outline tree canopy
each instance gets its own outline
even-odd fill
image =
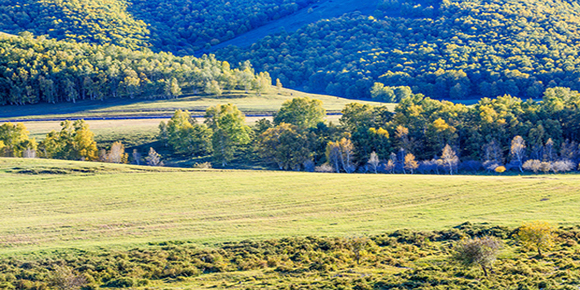
[[[279,78],[286,87],[304,87],[307,91],[320,92],[358,99],[374,97],[380,100],[399,101],[395,89],[407,86],[414,92],[437,98],[464,99],[482,97],[493,97],[506,94],[523,98],[540,98],[546,87],[562,86],[580,90],[579,73],[579,52],[580,10],[575,2],[556,0],[480,0],[472,1],[456,0],[434,1],[394,0],[384,2],[374,16],[351,14],[310,24],[294,33],[280,33],[266,37],[248,48],[230,47],[217,52],[217,57],[234,63],[241,60],[250,60],[259,71],[268,71],[274,79]]]

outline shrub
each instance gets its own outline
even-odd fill
[[[486,277],[488,275],[487,269],[493,272],[492,266],[497,257],[502,246],[502,242],[498,239],[494,237],[484,237],[480,238],[476,238],[463,240],[459,242],[455,249],[456,250],[452,258],[467,266],[480,265]]]
[[[200,169],[211,169],[212,167],[212,166],[211,162],[207,162],[199,163],[196,162],[193,166],[193,168]]]

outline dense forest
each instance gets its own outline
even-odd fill
[[[205,93],[219,95],[225,89],[261,90],[272,85],[272,81],[267,73],[255,74],[248,61],[233,70],[228,63],[216,60],[213,56],[197,58],[191,56],[177,57],[169,53],[155,53],[147,49],[135,50],[113,45],[98,45],[68,41],[58,41],[42,37],[35,37],[28,33],[22,33],[20,37],[0,36],[0,104],[31,104],[41,102],[55,103],[64,101],[73,102],[86,99],[101,100],[118,97],[139,98],[174,98],[184,93]]]
[[[372,94],[371,90],[377,84],[387,87],[405,87],[433,98],[468,99],[508,94],[522,98],[540,98],[546,88],[558,86],[580,89],[578,70],[578,35],[580,19],[580,7],[577,3],[558,0],[509,1],[505,0],[452,1],[424,0],[377,0],[377,9],[373,16],[354,13],[308,25],[294,33],[281,32],[263,39],[247,48],[230,47],[217,52],[217,59],[225,60],[241,70],[246,68],[238,65],[248,60],[260,71],[270,73],[274,79],[279,78],[284,86],[358,99],[374,97],[384,101],[399,101],[381,94]],[[4,0],[0,2],[0,31],[16,34],[25,30],[37,35],[47,35],[52,39],[103,45],[111,44],[133,50],[147,48],[155,52],[170,52],[176,55],[191,55],[275,20],[315,4],[317,0],[191,1],[123,1],[111,0],[89,1],[24,1],[17,4]]]
[[[145,22],[135,19],[127,10],[127,5],[125,1],[111,0],[73,1],[53,0],[46,1],[28,0],[22,1],[0,0],[0,31],[15,34],[26,31],[38,35],[46,35],[59,40],[73,40],[81,42],[100,44],[113,44],[133,49],[148,45],[149,31]]]
[[[232,62],[249,59],[258,70],[268,72],[288,87],[300,87],[313,92],[321,92],[353,98],[371,98],[370,90],[376,82],[391,86],[410,86],[415,93],[422,93],[433,98],[470,99],[481,96],[490,97],[506,94],[523,98],[540,98],[545,88],[559,86],[580,89],[578,65],[580,18],[580,7],[576,2],[553,0],[512,1],[494,0],[395,1],[384,1],[374,16],[352,14],[311,24],[294,33],[281,33],[267,37],[247,48],[230,47],[217,52],[217,57]]]
[[[46,35],[59,40],[71,40],[104,45],[109,43],[129,48],[148,47],[156,52],[163,51],[170,52],[180,55],[193,55],[195,51],[217,44],[294,12],[319,0],[247,0],[213,1],[207,0],[195,1],[157,0],[153,1],[133,0],[85,0],[73,1],[51,0],[47,1],[33,0],[18,1],[2,0],[0,4],[0,31],[16,34],[25,31],[38,35]]]
[[[135,17],[146,22],[151,32],[150,41],[153,50],[170,51],[180,55],[193,54],[197,51],[212,46],[261,26],[271,21],[284,17],[308,6],[318,0],[221,0],[190,0],[186,1],[176,0],[157,0],[153,1],[137,0],[130,0],[131,4],[128,9]]]

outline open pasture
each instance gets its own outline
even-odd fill
[[[82,101],[75,103],[45,104],[39,104],[24,106],[6,106],[0,107],[0,123],[4,120],[28,120],[56,118],[77,118],[120,117],[131,118],[137,116],[141,117],[152,116],[170,116],[178,109],[191,111],[195,115],[203,116],[207,108],[219,104],[231,103],[235,105],[246,114],[269,114],[278,111],[283,102],[296,97],[309,97],[321,100],[325,109],[329,112],[340,112],[347,103],[356,102],[377,105],[387,105],[391,111],[396,105],[369,101],[353,100],[325,95],[310,94],[288,89],[282,89],[281,94],[275,93],[273,88],[273,92],[259,96],[254,93],[246,93],[242,91],[227,92],[220,96],[203,95],[185,96],[174,99],[151,100],[112,99],[104,101]]]
[[[154,241],[183,240],[212,244],[217,242],[297,236],[344,236],[381,233],[398,229],[424,230],[448,228],[464,222],[488,222],[495,225],[518,226],[522,221],[543,220],[558,225],[578,224],[580,220],[580,175],[506,176],[381,175],[369,174],[326,174],[272,171],[235,171],[158,168],[51,160],[31,160],[1,158],[0,166],[0,254],[58,248],[125,247]]]

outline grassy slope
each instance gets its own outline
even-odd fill
[[[394,104],[386,104],[382,103],[347,99],[333,96],[303,93],[295,90],[283,89],[281,94],[277,94],[273,88],[271,93],[263,94],[260,98],[253,93],[246,93],[242,91],[227,93],[219,97],[207,96],[185,96],[177,99],[163,100],[132,100],[124,99],[101,101],[85,101],[74,103],[48,104],[41,104],[22,106],[0,106],[0,122],[8,119],[29,120],[49,118],[96,117],[120,117],[149,116],[172,115],[176,109],[189,110],[198,115],[203,115],[206,109],[217,104],[231,103],[238,106],[245,114],[265,114],[277,111],[284,101],[297,97],[309,97],[321,100],[328,112],[340,112],[347,103],[356,102],[380,105],[388,105],[392,111]]]
[[[543,220],[562,225],[576,224],[580,218],[580,197],[577,190],[580,186],[580,175],[556,175],[525,177],[513,176],[464,176],[324,174],[285,172],[157,169],[143,167],[121,166],[47,160],[0,159],[0,243],[0,254],[66,247],[126,247],[151,241],[186,240],[210,244],[223,241],[311,235],[345,236],[366,233],[371,234],[405,228],[417,230],[446,228],[466,221],[515,226],[526,220]],[[97,171],[97,173],[48,174],[23,174],[31,170],[63,173],[84,167],[83,171]]]

